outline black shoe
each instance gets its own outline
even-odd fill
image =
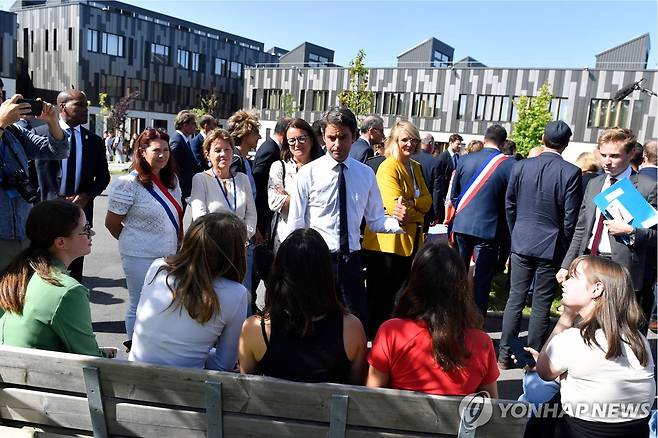
[[[126,353],[130,353],[132,345],[132,340],[128,340],[124,342],[123,343],[123,344],[126,348]]]

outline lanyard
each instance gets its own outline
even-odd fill
[[[227,191],[223,184],[215,173],[213,168],[212,171],[225,199],[227,206],[235,213],[237,209],[237,198],[236,191],[237,193],[235,182],[235,178],[236,177],[232,176],[233,190],[233,207],[229,201]]]

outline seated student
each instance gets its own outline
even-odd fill
[[[298,229],[289,235],[282,243],[275,257],[262,314],[248,318],[243,325],[239,351],[240,372],[247,374],[257,374],[304,382],[323,382],[363,384],[366,368],[366,339],[362,323],[339,303],[334,284],[330,255],[327,245],[319,233],[312,229]]]
[[[408,283],[403,290],[394,312],[395,317],[382,324],[375,338],[369,360],[370,366],[366,386],[410,390],[442,395],[465,395],[479,391],[487,391],[492,398],[497,398],[497,379],[499,375],[493,343],[487,334],[481,330],[483,319],[474,303],[473,294],[463,262],[457,252],[443,243],[426,243],[414,258]]]
[[[53,200],[39,203],[32,208],[26,222],[26,235],[30,242],[29,247],[20,253],[0,276],[0,306],[5,313],[0,320],[0,344],[88,355],[114,357],[116,349],[99,349],[92,328],[89,297],[89,290],[68,274],[67,269],[72,261],[91,252],[91,237],[95,234],[89,225],[82,209],[77,205],[65,200]]]
[[[230,213],[208,213],[194,221],[185,234],[180,251],[175,255],[154,261],[146,275],[137,311],[135,330],[129,360],[157,364],[196,368],[205,368],[229,371],[235,368],[240,330],[248,312],[249,295],[242,283],[246,268],[244,244],[247,240],[245,226],[241,219]]]
[[[558,419],[558,437],[649,437],[648,420],[656,394],[656,383],[654,379],[654,365],[649,343],[638,329],[642,314],[637,302],[628,270],[616,263],[602,257],[580,256],[571,263],[568,278],[563,284],[563,299],[564,311],[537,359],[537,372],[544,380],[553,380],[561,376],[561,404],[565,415]],[[578,316],[583,318],[576,322]],[[536,351],[527,349],[537,355]]]

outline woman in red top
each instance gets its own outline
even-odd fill
[[[479,391],[487,391],[493,399],[498,397],[496,381],[499,375],[493,343],[487,334],[481,330],[483,319],[474,303],[472,290],[467,278],[467,273],[458,254],[445,244],[428,243],[418,253],[413,262],[408,283],[401,295],[394,313],[395,318],[386,321],[377,332],[369,359],[367,386],[410,390],[442,395],[465,395]]]

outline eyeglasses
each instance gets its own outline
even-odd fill
[[[92,227],[88,221],[84,226],[82,232],[78,233],[78,235],[84,235],[88,237],[86,238],[91,238],[93,232]]]
[[[302,143],[307,143],[305,142],[309,139],[308,138],[306,135],[302,135],[298,137],[288,138],[287,141],[289,145],[295,145],[297,142]]]
[[[404,144],[405,143],[409,143],[414,146],[417,146],[420,142],[420,140],[419,139],[415,139],[403,138],[399,140],[399,141]]]

